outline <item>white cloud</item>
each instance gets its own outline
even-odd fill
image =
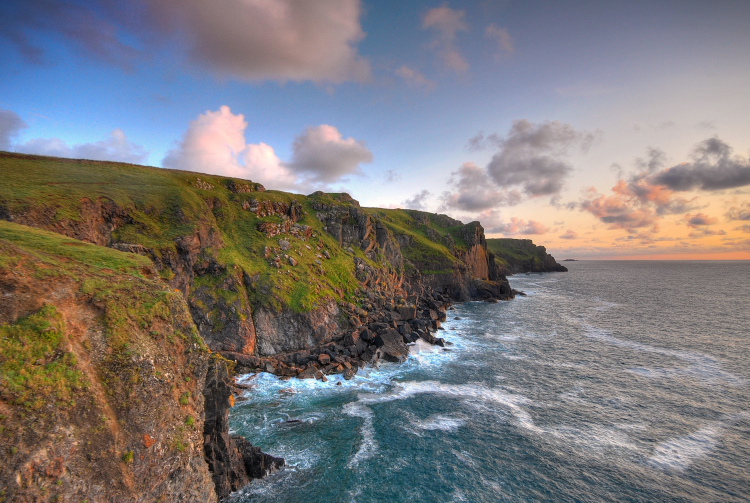
[[[360,164],[372,162],[373,155],[364,142],[350,137],[345,139],[336,127],[328,125],[321,125],[309,128],[295,140],[293,158],[289,164],[289,168],[314,183],[330,183],[335,182],[348,175],[355,174],[361,174]]]
[[[328,124],[309,128],[295,140],[292,162],[287,163],[278,158],[273,147],[265,143],[248,144],[245,136],[248,124],[243,115],[233,113],[228,106],[222,106],[216,111],[207,111],[192,122],[178,146],[170,151],[163,161],[165,167],[216,174],[247,179],[264,184],[269,188],[302,192],[326,188],[326,184],[338,181],[347,175],[360,173],[359,163],[372,161],[372,154],[361,141],[350,138],[344,139],[338,129]]]
[[[119,129],[115,129],[108,138],[97,142],[78,144],[69,146],[64,140],[57,138],[36,138],[15,146],[15,150],[19,152],[60,157],[123,162],[137,164],[144,164],[148,158],[148,153],[144,147],[130,142],[124,132]]]
[[[242,114],[234,114],[228,106],[222,106],[216,111],[207,111],[192,122],[179,145],[170,151],[163,161],[165,167],[247,179],[267,185],[269,188],[294,190],[298,188],[297,177],[287,169],[276,155],[274,149],[266,144],[247,144],[245,134],[248,124]]]

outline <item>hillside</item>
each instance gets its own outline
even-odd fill
[[[546,250],[544,246],[535,245],[530,239],[495,238],[486,240],[488,248],[494,255],[497,266],[503,275],[531,272],[567,272],[567,268],[559,264]]]
[[[0,153],[0,292],[5,300],[0,307],[0,451],[10,464],[0,477],[0,496],[20,500],[80,500],[93,495],[95,500],[151,500],[163,494],[171,501],[214,501],[284,463],[227,432],[233,367],[322,380],[332,372],[352,378],[362,366],[382,360],[403,361],[408,355],[407,344],[419,339],[443,345],[436,333],[451,301],[511,299],[514,293],[498,269],[478,221],[467,225],[446,216],[416,211],[363,208],[347,194],[316,193],[306,196],[273,191],[245,180],[117,163]]]
[[[369,321],[361,312],[416,305],[426,288],[438,289],[452,300],[511,297],[510,289],[490,259],[479,223],[465,225],[447,217],[412,211],[362,208],[346,194],[317,193],[307,196],[267,190],[252,182],[209,175],[114,163],[39,157],[5,153],[0,155],[0,172],[5,183],[0,188],[0,218],[42,228],[92,243],[144,255],[152,261],[162,279],[184,296],[201,335],[212,350],[267,356],[312,347],[342,337],[349,328]]]
[[[249,481],[240,458],[232,462],[232,453],[240,454],[221,417],[226,418],[230,402],[221,392],[230,388],[227,361],[212,356],[197,331],[182,296],[161,281],[148,258],[97,246],[21,225],[0,221],[0,294],[4,300],[0,310],[0,451],[4,463],[0,476],[0,501],[159,501],[216,501],[216,487],[231,485],[227,479],[233,477],[244,482],[233,486],[237,489]],[[231,477],[217,477],[208,467],[217,454],[227,460]],[[209,453],[208,445],[221,453]]]

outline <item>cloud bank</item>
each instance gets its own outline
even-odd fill
[[[350,138],[344,138],[336,127],[324,125],[309,128],[295,139],[291,163],[285,163],[277,156],[273,147],[264,143],[253,144],[247,143],[245,136],[248,125],[243,114],[234,114],[228,106],[222,106],[218,111],[208,111],[192,121],[181,142],[167,154],[163,161],[165,167],[243,178],[262,183],[270,188],[303,192],[323,188],[352,174],[361,174],[360,163],[372,162],[372,154],[363,142]]]
[[[115,129],[107,139],[96,142],[69,145],[64,140],[57,138],[37,138],[12,146],[15,151],[24,153],[69,158],[121,162],[136,164],[147,164],[149,153],[143,146],[130,142],[124,132],[120,129]]]
[[[134,62],[146,59],[161,47],[169,45],[186,48],[184,58],[201,67],[210,69],[218,77],[257,81],[265,80],[330,82],[361,81],[370,79],[370,63],[358,53],[357,45],[365,36],[360,23],[362,8],[360,0],[323,0],[309,1],[287,0],[223,0],[220,5],[202,0],[135,0],[125,3],[85,0],[72,4],[64,0],[12,1],[12,9],[3,9],[0,24],[0,35],[10,41],[28,62],[43,63],[47,56],[36,41],[51,33],[83,55],[126,68],[132,67]]]
[[[576,130],[570,125],[555,121],[536,124],[522,118],[514,122],[507,135],[503,137],[495,133],[486,136],[480,133],[468,141],[469,150],[494,148],[496,152],[486,167],[482,168],[471,162],[464,163],[451,177],[448,182],[452,188],[441,196],[443,210],[454,209],[469,211],[481,211],[504,206],[513,206],[529,198],[557,195],[563,189],[565,181],[574,168],[566,161],[566,157],[574,150],[586,151],[595,139],[593,134]]]
[[[732,148],[717,137],[712,137],[696,145],[691,154],[692,161],[665,168],[666,156],[660,149],[650,148],[646,159],[637,159],[635,164],[638,171],[620,179],[609,194],[602,194],[592,188],[580,204],[581,209],[590,213],[613,229],[624,229],[631,233],[639,229],[651,227],[655,230],[660,219],[667,215],[685,214],[685,221],[692,229],[716,223],[715,218],[701,213],[687,213],[701,207],[697,195],[689,199],[678,194],[682,192],[711,192],[750,185],[750,163],[747,158],[733,155]],[[726,216],[731,220],[745,215],[744,207],[731,207]],[[700,235],[715,235],[719,233],[702,228]],[[691,237],[699,237],[694,232]]]

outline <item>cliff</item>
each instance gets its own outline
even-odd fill
[[[0,173],[5,181],[0,188],[0,219],[49,230],[91,243],[149,257],[161,278],[184,296],[200,334],[211,350],[249,355],[268,356],[314,347],[341,339],[362,322],[362,311],[403,306],[417,308],[425,291],[438,291],[449,300],[512,298],[512,292],[491,258],[479,223],[465,225],[448,217],[413,211],[362,208],[347,195],[317,193],[307,196],[265,190],[261,185],[238,179],[116,163],[62,159],[0,153]]]
[[[325,374],[342,373],[350,379],[362,365],[380,360],[401,361],[408,355],[407,344],[419,338],[442,345],[434,335],[451,301],[509,299],[514,295],[498,268],[478,222],[465,225],[446,216],[415,211],[363,208],[347,194],[316,193],[306,196],[273,191],[246,180],[123,164],[0,153],[1,293],[6,301],[0,308],[0,327],[15,346],[2,349],[1,447],[12,459],[12,469],[2,472],[0,490],[31,502],[57,489],[63,500],[98,494],[102,500],[156,499],[158,493],[176,501],[213,501],[284,463],[227,432],[233,367],[299,377],[325,379]],[[63,373],[42,378],[43,388],[24,378],[11,390],[8,377],[49,365]],[[56,341],[28,358],[9,356],[29,340],[42,340],[54,333]]]
[[[568,269],[557,262],[552,255],[548,254],[544,246],[536,245],[529,239],[498,238],[500,239],[487,239],[487,246],[495,256],[495,261],[498,268],[504,275],[531,272],[567,272]]]

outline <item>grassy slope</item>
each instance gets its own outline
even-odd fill
[[[32,501],[39,494],[51,496],[107,486],[107,479],[124,480],[158,486],[161,474],[152,473],[139,462],[164,462],[161,456],[177,456],[184,467],[202,458],[201,443],[200,403],[192,399],[209,353],[190,318],[182,296],[159,282],[148,258],[86,243],[49,232],[0,220],[0,289],[14,294],[0,310],[0,448],[7,472],[0,479],[1,497],[7,488]],[[43,475],[27,474],[23,467],[31,457]],[[150,434],[161,447],[157,450],[144,448],[144,434]],[[46,468],[60,461],[70,468],[61,474]],[[128,489],[118,482],[107,489],[121,495]],[[85,440],[85,448],[74,448],[66,442]],[[54,436],[61,423],[70,435]],[[21,488],[15,488],[14,476],[25,480]]]
[[[495,259],[501,269],[513,273],[537,270],[543,270],[547,253],[545,248],[540,246],[534,245],[530,240],[524,239],[502,238],[487,239],[487,245],[489,250],[495,255]]]
[[[422,274],[451,273],[454,265],[458,260],[455,256],[454,251],[465,249],[467,245],[460,236],[460,230],[463,226],[460,222],[452,221],[442,216],[413,210],[369,208],[365,210],[372,216],[381,219],[392,233],[397,236],[408,236],[408,243],[402,250],[405,259],[413,266],[418,266]]]
[[[229,267],[237,266],[260,282],[272,285],[275,298],[251,299],[257,302],[276,302],[303,310],[311,308],[321,297],[338,296],[340,291],[351,295],[357,286],[350,257],[339,252],[337,242],[326,233],[311,211],[309,199],[304,196],[275,191],[244,193],[233,193],[226,187],[231,179],[217,176],[109,162],[85,161],[27,156],[0,156],[0,173],[4,181],[0,188],[0,203],[16,214],[32,208],[45,208],[56,220],[81,221],[81,200],[111,199],[131,215],[134,221],[116,230],[113,237],[120,242],[136,243],[158,251],[174,249],[175,238],[191,235],[203,224],[212,227],[219,232],[225,246],[218,250],[208,250],[218,262]],[[281,274],[264,258],[264,247],[278,247],[279,238],[268,238],[257,229],[260,221],[281,222],[278,216],[259,218],[252,212],[243,210],[242,203],[250,199],[290,203],[294,201],[301,203],[307,214],[300,223],[315,229],[315,238],[306,243],[289,235],[282,236],[293,245],[287,253],[299,261],[299,267]],[[332,258],[322,266],[315,262],[321,249],[330,249]],[[219,285],[224,278],[205,277],[204,281],[215,281]],[[312,279],[311,283],[299,285],[302,277]],[[236,180],[241,185],[249,182]]]
[[[110,162],[76,160],[9,154],[0,154],[0,215],[4,208],[14,214],[43,209],[55,221],[65,223],[81,221],[82,200],[109,199],[127,210],[133,221],[116,230],[113,236],[116,241],[139,244],[160,252],[174,248],[176,238],[193,234],[201,225],[212,227],[219,232],[224,245],[221,249],[206,251],[230,272],[236,266],[253,278],[258,287],[249,292],[253,303],[270,303],[278,307],[289,306],[298,311],[307,311],[326,298],[342,298],[355,302],[358,283],[351,254],[341,249],[315,216],[310,197],[276,191],[234,193],[227,188],[232,179],[218,176]],[[410,236],[409,245],[402,250],[406,259],[425,273],[449,271],[456,260],[451,250],[466,247],[459,233],[460,223],[441,216],[409,210],[365,209],[370,215],[382,218],[392,233]],[[314,228],[314,238],[306,241],[287,235],[269,238],[257,229],[260,222],[282,222],[279,216],[259,218],[253,212],[242,210],[242,203],[251,199],[301,204],[307,214],[299,223]],[[278,248],[280,238],[289,241],[292,247],[286,253],[298,261],[298,267],[276,270],[264,256],[265,247]],[[221,285],[225,278],[206,275],[200,279],[208,287]],[[332,195],[316,196],[331,204],[344,204]],[[331,260],[320,261],[321,250],[329,250]],[[353,254],[366,258],[356,247]],[[243,180],[234,180],[239,184],[248,184]],[[272,291],[272,295],[257,293]]]

